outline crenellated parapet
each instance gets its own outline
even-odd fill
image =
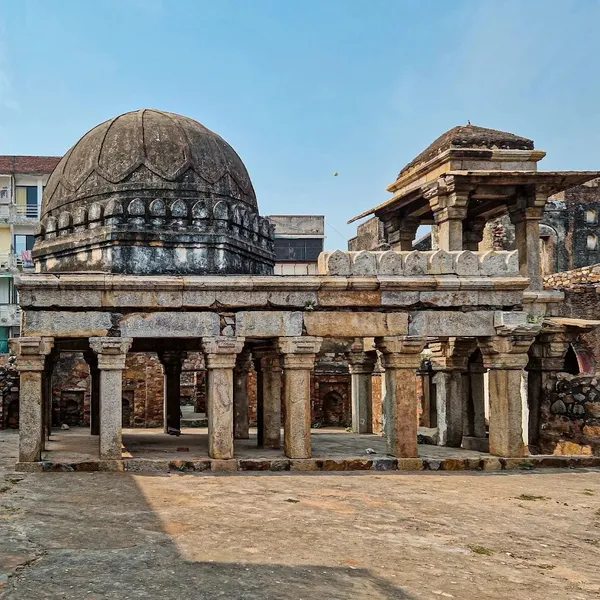
[[[72,212],[61,211],[58,216],[48,216],[39,223],[36,238],[41,241],[53,240],[104,227],[136,232],[170,230],[192,234],[207,231],[237,236],[241,240],[246,239],[269,252],[273,252],[273,227],[267,219],[247,209],[246,205],[229,200],[208,197],[201,199],[185,199],[165,200],[161,198],[148,199],[136,198],[124,201],[112,199],[104,203],[96,202],[87,207],[83,206],[76,207]]]
[[[374,276],[379,275],[398,276],[445,275],[495,277],[519,276],[519,263],[517,251],[501,251],[473,252],[468,250],[451,252],[440,250],[423,252],[419,251],[371,251],[345,252],[337,250],[332,252],[324,252],[319,257],[319,274],[333,276]]]
[[[47,216],[39,223],[33,257],[39,271],[58,272],[85,270],[102,270],[118,273],[174,273],[191,274],[230,273],[270,274],[272,270],[274,246],[273,227],[269,221],[252,210],[247,204],[229,198],[207,195],[200,198],[111,198],[106,201],[74,206],[72,210],[63,210],[56,216]]]

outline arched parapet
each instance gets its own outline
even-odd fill
[[[70,212],[66,211],[62,211],[58,217],[57,223],[58,231],[58,235],[62,237],[68,235],[72,232],[72,216]]]
[[[105,226],[114,226],[119,225],[123,222],[124,214],[124,210],[123,205],[121,201],[117,199],[110,199],[107,203],[104,209],[104,222]]]

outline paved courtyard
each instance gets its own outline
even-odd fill
[[[17,437],[12,431],[0,433],[0,582],[5,600],[70,599],[301,599],[520,599],[592,599],[600,596],[600,472],[588,471],[503,472],[498,474],[369,472],[353,474],[245,473],[225,475],[139,475],[127,473],[63,473],[25,474],[13,472]]]

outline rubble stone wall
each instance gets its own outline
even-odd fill
[[[573,454],[600,455],[600,374],[590,375],[572,375],[564,373],[558,373],[555,378],[549,378],[541,407],[540,436],[540,451],[544,454],[568,455]]]

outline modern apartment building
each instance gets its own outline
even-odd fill
[[[0,354],[8,352],[8,338],[19,336],[20,322],[20,313],[12,278],[16,272],[33,268],[31,253],[34,242],[34,235],[36,224],[39,220],[43,189],[51,173],[59,161],[61,157],[29,156],[14,156],[0,155]]]
[[[275,227],[275,248],[276,262],[274,271],[276,275],[313,275],[318,273],[317,262],[319,254],[323,251],[325,235],[324,229],[325,225],[325,217],[321,215],[274,215],[266,217]]]

